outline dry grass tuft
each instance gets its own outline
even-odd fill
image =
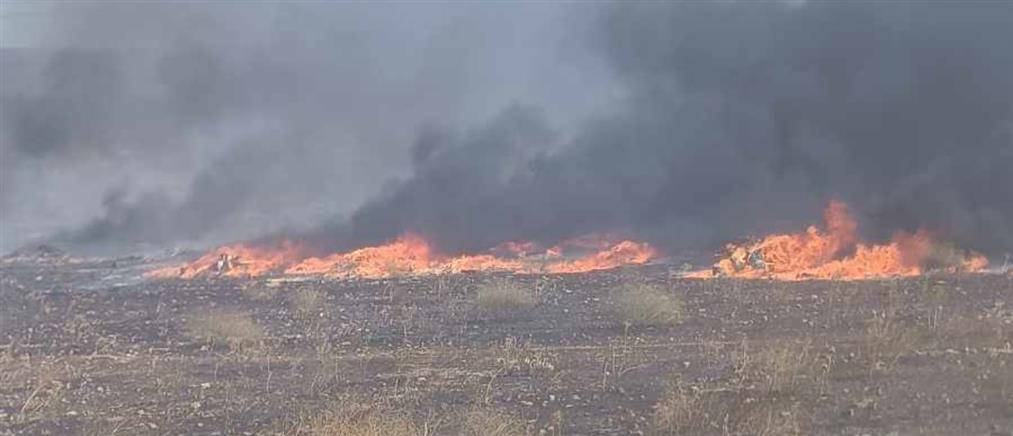
[[[724,389],[709,389],[689,388],[680,384],[675,384],[668,389],[655,408],[652,435],[706,435],[715,434],[775,436],[803,434],[802,427],[802,417],[797,406],[790,401],[770,398],[763,399],[749,396],[740,391],[720,392]]]
[[[655,286],[644,284],[627,284],[623,288],[613,301],[613,307],[616,317],[627,326],[651,326],[674,325],[682,320],[684,309],[683,302],[676,297],[667,294]]]
[[[257,324],[249,313],[228,309],[208,309],[197,312],[186,321],[186,334],[193,338],[215,344],[225,344],[231,349],[237,351],[248,350],[260,345],[266,336],[264,330]]]
[[[752,354],[744,352],[739,355],[736,365],[736,372],[743,382],[749,384],[754,384],[768,394],[786,393],[806,384],[812,383],[821,384],[820,363],[813,352],[809,341],[788,341],[774,345]]]
[[[267,286],[259,284],[251,284],[253,285],[246,286],[241,289],[243,295],[250,300],[255,301],[268,301],[274,299],[277,294],[278,294],[279,288],[274,286]]]
[[[475,409],[465,414],[461,432],[462,436],[518,436],[526,434],[526,427],[524,421],[508,415],[484,409]]]
[[[322,313],[323,307],[324,297],[322,293],[316,290],[310,289],[301,289],[291,295],[289,299],[289,304],[294,313],[301,318],[310,318],[318,316]]]
[[[692,389],[677,379],[666,391],[656,407],[654,414],[654,428],[656,434],[705,434],[711,420],[708,414],[713,409],[709,405],[708,399],[697,389]]]
[[[533,307],[539,303],[531,290],[517,282],[506,279],[497,279],[479,286],[473,305],[479,310],[487,313],[502,314],[508,314]]]
[[[887,370],[893,367],[901,356],[915,351],[919,337],[919,332],[896,319],[892,312],[876,313],[872,318],[866,321],[866,328],[859,345],[861,356],[871,369]]]
[[[298,433],[316,436],[417,436],[426,434],[420,429],[405,415],[392,412],[386,413],[375,411],[352,412],[343,411],[339,412],[326,412],[309,421],[304,431]]]
[[[425,420],[419,422],[413,418],[410,412],[384,401],[379,402],[353,396],[353,398],[339,402],[321,412],[309,417],[300,418],[295,427],[283,433],[297,435],[324,436],[427,436],[435,434],[439,423],[433,420]]]
[[[735,363],[729,377],[706,382],[699,386],[688,386],[677,378],[664,393],[654,410],[654,434],[665,435],[708,434],[791,435],[802,434],[803,415],[799,410],[798,398],[818,396],[823,391],[825,378],[829,366],[818,353],[813,352],[810,339],[773,343],[756,352],[747,352],[745,343],[741,352],[733,357]]]
[[[800,414],[797,408],[776,402],[758,403],[745,409],[736,418],[736,434],[746,434],[760,436],[797,436],[803,434]]]

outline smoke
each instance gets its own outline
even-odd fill
[[[80,155],[130,155],[131,176],[157,188],[125,190],[115,171],[101,192],[105,206],[91,222],[61,236],[85,244],[227,240],[271,233],[297,234],[326,251],[383,241],[407,230],[423,233],[446,251],[482,249],[506,240],[527,239],[550,242],[590,232],[610,232],[648,240],[674,253],[760,232],[791,230],[816,220],[829,198],[841,198],[857,209],[865,236],[881,240],[896,231],[926,227],[964,247],[995,253],[1013,250],[1013,55],[1013,5],[1006,2],[808,2],[677,2],[558,6],[552,19],[537,19],[546,9],[500,5],[458,10],[450,25],[435,8],[365,6],[359,10],[281,7],[247,10],[171,12],[155,28],[159,48],[142,55],[80,49],[65,55],[102,66],[58,66],[51,56],[38,85],[8,85],[9,62],[4,62],[4,154],[16,153],[19,162],[73,162],[66,166],[93,172]],[[72,14],[75,22],[122,20],[132,12]],[[45,185],[14,190],[32,195]],[[21,89],[44,89],[25,98]],[[169,158],[173,171],[157,170]]]
[[[465,5],[278,3],[247,4],[155,2],[133,3],[99,2],[52,7],[19,3],[0,6],[4,42],[18,41],[0,48],[3,77],[0,88],[2,250],[56,234],[56,242],[88,250],[120,251],[190,242],[204,244],[253,237],[286,228],[304,228],[349,212],[381,190],[388,178],[404,175],[410,166],[412,138],[422,125],[449,120],[458,123],[480,122],[517,98],[538,104],[560,125],[570,124],[593,108],[608,87],[593,85],[594,74],[574,75],[591,67],[567,52],[562,33],[568,18],[557,5]],[[592,96],[583,92],[585,86],[604,90]]]
[[[429,158],[416,160],[413,177],[353,214],[351,221],[326,228],[322,234],[374,242],[406,229],[423,232],[447,250],[475,249],[508,239],[556,240],[591,231],[622,231],[674,250],[713,245],[726,239],[816,222],[828,199],[843,198],[859,210],[867,236],[883,240],[895,231],[926,227],[961,245],[996,254],[1013,248],[1013,54],[1005,46],[1013,37],[1013,5],[1001,2],[809,2],[798,4],[763,2],[667,2],[611,5],[603,9],[587,37],[629,92],[625,107],[606,117],[593,119],[559,152],[546,152],[546,123],[532,110],[513,108],[461,137],[450,134],[422,136],[416,148]]]

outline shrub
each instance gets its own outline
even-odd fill
[[[301,289],[290,296],[289,303],[291,308],[297,316],[304,318],[309,318],[321,314],[324,297],[321,292],[311,289]]]
[[[681,300],[665,293],[655,286],[644,284],[625,285],[614,298],[613,304],[616,317],[627,326],[652,326],[673,325],[678,323],[682,320],[683,312],[683,304]]]
[[[189,336],[196,339],[206,341],[213,344],[220,343],[227,345],[230,349],[237,350],[247,349],[260,344],[266,336],[263,330],[253,319],[249,313],[228,309],[205,309],[191,316],[186,323],[186,331]]]
[[[533,307],[538,303],[532,291],[514,281],[503,279],[491,281],[479,286],[474,303],[475,307],[483,312],[499,314],[508,314]]]

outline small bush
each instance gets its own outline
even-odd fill
[[[355,396],[331,404],[321,412],[316,412],[308,416],[300,416],[294,428],[279,433],[286,434],[321,436],[427,436],[435,434],[440,421],[429,418],[421,421],[413,419],[413,412],[386,401]]]
[[[819,373],[820,361],[812,351],[809,341],[788,341],[771,346],[753,354],[743,353],[738,358],[736,369],[739,376],[745,384],[755,384],[769,394],[788,392],[807,383],[817,386],[822,380],[817,380]]]
[[[737,416],[731,418],[736,424],[737,434],[747,434],[759,436],[795,436],[804,434],[802,428],[802,420],[798,408],[779,402],[761,402],[748,405],[751,407],[742,407]]]
[[[311,289],[301,289],[291,295],[289,300],[290,306],[296,315],[303,318],[310,318],[318,315],[322,312],[322,308],[324,299],[323,295],[318,291]]]
[[[186,331],[189,336],[196,339],[206,341],[213,344],[220,343],[227,345],[230,349],[239,350],[248,349],[260,344],[266,336],[263,330],[253,319],[249,313],[226,309],[207,309],[197,313],[190,317],[186,324]]]
[[[489,313],[502,314],[508,314],[533,307],[538,303],[532,291],[518,283],[510,280],[502,279],[492,281],[482,285],[478,288],[474,304],[478,310]]]
[[[518,419],[511,416],[483,409],[475,409],[465,415],[463,426],[461,434],[464,436],[518,436],[526,434],[524,421]]]
[[[683,304],[681,300],[663,292],[655,286],[644,284],[626,285],[614,299],[613,304],[616,317],[627,326],[652,326],[674,325],[681,321],[683,314]]]
[[[704,433],[712,417],[708,415],[712,410],[707,399],[697,390],[693,390],[676,380],[664,393],[654,412],[654,426],[656,434],[699,434]]]
[[[277,295],[279,288],[275,286],[268,286],[257,284],[253,284],[242,288],[242,292],[245,297],[253,301],[268,301],[273,299]]]
[[[860,353],[871,369],[887,370],[893,367],[900,357],[916,350],[919,338],[919,332],[913,328],[904,324],[890,311],[875,315],[866,322],[866,328],[860,343]]]
[[[371,411],[358,413],[340,412],[327,412],[311,420],[307,425],[306,434],[317,436],[417,436],[425,434],[405,415],[392,412],[388,413]]]

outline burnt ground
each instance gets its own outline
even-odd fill
[[[850,282],[820,281],[794,283],[721,279],[706,281],[678,279],[661,266],[572,275],[522,276],[509,279],[538,295],[535,306],[511,311],[476,308],[476,289],[492,277],[488,274],[359,281],[298,281],[217,279],[115,282],[122,263],[7,262],[0,269],[0,434],[323,434],[313,418],[350,405],[393,411],[433,434],[477,433],[462,424],[469,411],[489,410],[520,423],[521,434],[935,434],[974,435],[1013,434],[1013,275],[936,276],[911,279]],[[642,282],[682,303],[681,320],[673,325],[625,324],[614,312],[618,292]],[[227,327],[218,336],[200,333],[215,316]]]

